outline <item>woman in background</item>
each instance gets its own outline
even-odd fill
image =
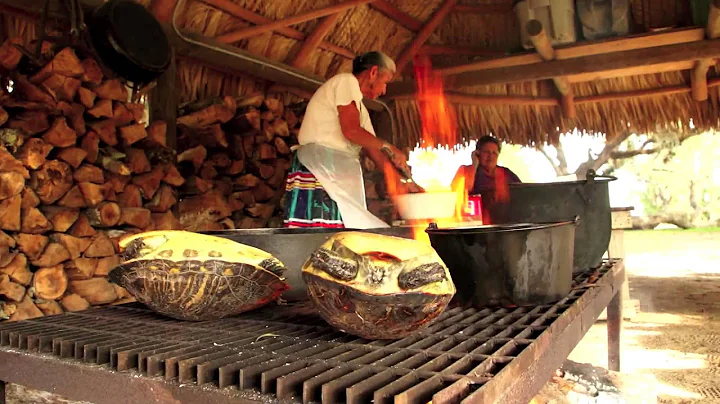
[[[476,150],[472,152],[472,165],[462,166],[457,171],[452,183],[452,189],[456,190],[462,184],[463,178],[467,195],[482,195],[483,217],[486,217],[487,208],[492,204],[506,202],[509,198],[509,184],[522,182],[517,175],[508,168],[497,165],[498,160],[501,149],[501,144],[494,136],[484,136],[477,141]]]

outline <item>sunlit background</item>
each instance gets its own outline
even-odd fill
[[[417,147],[410,153],[409,162],[412,168],[414,181],[423,186],[436,185],[449,186],[458,168],[462,165],[471,165],[471,153],[475,148],[476,141],[472,141],[467,144],[451,148],[444,147],[430,150]],[[675,156],[668,162],[668,166],[685,167],[681,170],[667,168],[667,172],[659,174],[669,180],[675,177],[677,182],[689,181],[699,173],[711,170],[711,183],[716,187],[720,187],[720,165],[713,164],[720,159],[720,137],[710,132],[690,138],[678,147]],[[611,205],[616,207],[631,206],[635,208],[632,214],[640,216],[645,214],[643,200],[648,176],[643,174],[643,167],[651,163],[656,155],[640,155],[634,157],[624,166],[613,173],[619,179],[610,183],[610,193]],[[503,144],[498,164],[509,168],[519,176],[523,182],[551,182],[561,180],[573,180],[572,176],[559,178],[546,156],[534,148]],[[561,142],[564,150],[569,172],[574,172],[580,164],[587,160],[589,151],[595,155],[604,148],[604,139],[576,132],[561,135]],[[550,147],[544,149],[551,158],[556,158],[554,148]],[[660,169],[652,168],[653,172],[657,174]]]

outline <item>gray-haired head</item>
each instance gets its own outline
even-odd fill
[[[356,57],[353,61],[353,69],[352,73],[356,75],[370,69],[374,66],[376,66],[380,69],[384,69],[394,73],[396,72],[396,64],[389,56],[379,51],[371,51]]]

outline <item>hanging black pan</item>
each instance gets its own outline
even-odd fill
[[[132,0],[110,0],[94,11],[88,26],[93,46],[104,64],[118,75],[135,84],[143,85],[150,83],[156,79],[168,68],[171,58],[171,49],[166,35],[161,25],[153,15],[140,4]]]

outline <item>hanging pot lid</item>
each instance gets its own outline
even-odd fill
[[[119,75],[133,82],[146,83],[151,81],[164,72],[168,68],[171,58],[171,48],[163,27],[153,15],[140,4],[132,0],[110,0],[97,9],[90,24],[90,28],[93,44],[105,64],[112,69]]]

